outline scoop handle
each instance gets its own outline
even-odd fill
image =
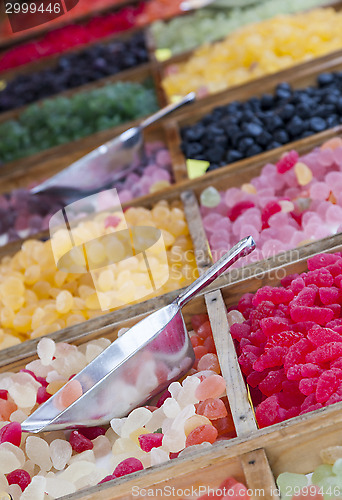
[[[139,129],[143,129],[149,126],[163,118],[173,112],[185,105],[194,102],[196,98],[195,92],[191,92],[177,102],[170,104],[163,108],[158,111],[154,114],[145,119],[140,125]]]
[[[175,301],[179,307],[183,306],[203,289],[208,286],[219,276],[241,257],[245,256],[252,252],[255,248],[255,243],[252,236],[248,236],[239,242],[228,252],[222,257],[201,276],[190,285]]]

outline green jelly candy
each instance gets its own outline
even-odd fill
[[[330,476],[332,476],[333,472],[332,471],[332,466],[327,464],[323,464],[323,465],[318,466],[315,470],[312,476],[312,483],[316,485],[320,485],[321,481],[326,478]]]
[[[300,490],[308,485],[308,479],[305,475],[301,474],[291,473],[286,472],[279,475],[276,482],[281,494],[281,498],[292,499],[293,495],[298,494]]]
[[[220,193],[218,192],[216,188],[212,187],[208,187],[202,192],[200,196],[200,200],[202,205],[203,206],[211,208],[215,207],[220,203],[221,199]]]

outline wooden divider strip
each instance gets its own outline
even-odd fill
[[[222,375],[226,381],[227,395],[236,431],[238,437],[248,437],[258,429],[252,408],[249,401],[245,383],[240,369],[233,340],[230,334],[226,308],[221,292],[217,290],[204,295],[211,325],[214,340],[221,369]]]
[[[170,152],[174,175],[175,182],[178,183],[188,180],[188,175],[187,168],[184,155],[182,153],[180,147],[181,139],[179,129],[176,120],[171,119],[166,122],[164,126],[168,148]]]
[[[249,488],[253,491],[252,500],[256,500],[260,499],[267,500],[275,500],[279,499],[274,478],[264,449],[258,449],[244,454],[240,457],[246,480]]]
[[[195,194],[190,190],[181,193],[180,197],[183,203],[186,218],[193,244],[197,266],[200,274],[202,274],[206,269],[212,265],[212,261],[210,252],[209,245],[203,225],[198,203]]]

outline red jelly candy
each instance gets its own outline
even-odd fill
[[[253,299],[253,303],[254,307],[258,306],[261,302],[268,301],[272,302],[274,304],[282,304],[289,303],[293,299],[294,295],[292,289],[285,289],[280,287],[278,288],[276,287],[266,286],[259,289],[256,293]]]
[[[304,287],[299,293],[291,302],[290,307],[296,306],[313,306],[316,298],[317,292],[314,288],[310,287]]]
[[[270,371],[264,379],[259,385],[259,389],[264,395],[269,396],[276,393],[280,391],[282,387],[282,383],[286,378],[285,374],[283,369],[278,370]]]
[[[79,433],[80,433],[88,439],[91,440],[97,439],[96,438],[101,435],[105,435],[106,431],[107,430],[103,427],[96,426],[92,427],[87,427],[78,429]]]
[[[109,475],[107,476],[102,480],[97,484],[101,484],[112,480],[116,478],[115,477],[113,473],[112,475]]]
[[[210,336],[205,339],[203,346],[207,349],[208,353],[216,353],[216,347],[212,336]]]
[[[233,222],[243,213],[250,208],[254,208],[255,204],[253,202],[246,200],[247,201],[242,201],[234,205],[228,212],[228,216],[232,222]]]
[[[278,333],[270,338],[268,340],[265,346],[265,350],[275,346],[288,347],[292,346],[293,345],[303,338],[303,334],[298,332],[287,331],[283,331],[285,332]]]
[[[280,406],[276,395],[272,395],[259,404],[255,412],[258,424],[260,428],[275,424],[281,420],[280,415]]]
[[[236,433],[233,420],[231,414],[228,413],[226,417],[220,418],[212,421],[213,426],[215,427],[218,432],[218,436],[223,436],[227,437],[232,438],[236,436]]]
[[[51,396],[46,390],[47,389],[43,386],[40,386],[37,392],[37,400],[36,400],[39,405],[43,403],[48,400]]]
[[[239,356],[238,360],[242,371],[245,375],[249,375],[253,370],[253,364],[257,361],[258,357],[255,354],[246,352]],[[262,370],[257,370],[260,371],[264,371]]]
[[[285,357],[284,362],[284,367],[287,371],[291,366],[299,364],[303,364],[305,361],[306,354],[311,352],[313,349],[313,345],[307,339],[303,339],[298,342],[290,347]]]
[[[288,380],[295,381],[301,380],[303,377],[301,371],[302,365],[293,365],[295,366],[291,366],[287,371],[286,375]]]
[[[197,427],[191,431],[187,437],[186,442],[186,448],[193,445],[200,444],[203,442],[208,442],[212,444],[217,440],[218,432],[214,426],[208,424]]]
[[[248,338],[249,334],[250,336],[251,329],[249,325],[245,323],[240,324],[236,323],[236,324],[231,325],[230,330],[231,336],[235,339],[239,341],[243,338]]]
[[[20,423],[16,422],[11,422],[0,429],[0,444],[5,442],[9,442],[19,447],[21,442],[21,438],[22,434],[21,427]]]
[[[31,478],[28,472],[22,469],[16,469],[8,474],[6,477],[9,485],[14,484],[18,484],[22,491],[24,491],[26,487],[30,484],[31,480]]]
[[[306,285],[313,284],[317,285],[319,287],[328,287],[332,286],[334,282],[334,278],[333,277],[329,272],[328,270],[324,269],[318,269],[314,271],[309,271],[304,278]]]
[[[133,473],[140,470],[143,470],[143,465],[139,459],[132,457],[126,459],[120,463],[118,465],[115,469],[113,475],[115,477],[121,477],[128,474]]]
[[[318,377],[315,377],[311,378],[303,378],[299,383],[299,389],[303,394],[307,396],[315,392],[317,385],[318,381]]]
[[[296,274],[289,275],[284,277],[281,281],[281,285],[286,288],[291,285],[292,282],[299,277],[299,274],[296,273]]]
[[[206,400],[199,403],[197,407],[196,413],[204,416],[211,420],[214,420],[228,416],[227,415],[227,410],[222,400],[218,398],[210,398]]]
[[[253,388],[257,387],[264,379],[267,375],[269,371],[268,370],[264,370],[263,372],[252,371],[247,377],[247,384]]]
[[[338,380],[335,374],[331,371],[327,371],[320,376],[317,384],[316,393],[316,398],[317,402],[322,403],[326,402],[335,391],[338,385]]]
[[[298,161],[299,157],[299,155],[296,150],[291,150],[291,151],[285,154],[276,164],[277,170],[279,174],[283,174],[288,171],[291,170]]]
[[[8,400],[8,391],[6,390],[0,390],[0,399],[7,400]]]
[[[212,332],[210,323],[211,322],[207,321],[204,323],[198,328],[197,333],[197,334],[200,338],[205,339],[209,336],[212,336]]]
[[[156,404],[156,405],[158,408],[162,406],[165,400],[171,397],[171,394],[167,389],[161,396],[158,400]]]
[[[93,448],[93,444],[92,441],[81,434],[77,431],[72,431],[70,435],[69,441],[72,447],[72,449],[78,453],[80,453],[87,450],[91,450]]]
[[[260,322],[260,327],[267,337],[269,337],[280,332],[287,331],[289,328],[289,323],[290,323],[288,319],[279,317],[270,317],[268,318],[263,318]]]
[[[195,334],[190,337],[190,341],[193,347],[197,347],[201,345],[203,345],[203,339],[202,339]]]
[[[254,294],[250,293],[245,293],[241,298],[238,304],[238,310],[243,314],[245,318],[248,318],[250,310],[252,309],[252,300],[254,296]]]
[[[165,434],[159,433],[151,433],[149,434],[143,434],[138,437],[139,443],[142,450],[146,452],[150,452],[152,448],[157,448],[161,446],[162,446],[162,442],[164,435]]]
[[[323,372],[323,369],[319,367],[319,366],[312,363],[306,363],[301,366],[301,374],[303,378],[319,377]]]
[[[339,304],[331,304],[324,307],[331,310],[333,313],[333,317],[334,319],[338,319],[340,315],[341,311],[341,305]]]
[[[323,363],[342,357],[342,342],[331,342],[320,346],[314,351],[306,355],[306,360],[308,362],[319,363]]]
[[[264,208],[262,211],[261,217],[262,221],[262,228],[265,229],[269,227],[268,222],[271,216],[281,211],[282,209],[279,203],[274,201],[270,201]]]
[[[323,407],[324,406],[320,403],[317,403],[313,405],[306,408],[305,410],[301,411],[300,415],[314,411],[319,409]]]
[[[339,289],[332,287],[321,287],[319,290],[319,296],[322,303],[322,304],[327,305],[337,303],[341,300],[341,292]]]
[[[300,291],[304,289],[305,285],[303,278],[299,277],[297,278],[291,282],[290,288],[293,290],[294,294],[298,294]]]
[[[333,330],[329,328],[325,328],[318,326],[313,326],[309,331],[307,337],[314,345],[318,346],[323,345],[327,343],[334,342],[342,342],[342,336]]]
[[[267,350],[264,354],[260,356],[258,360],[253,364],[253,369],[260,372],[268,368],[279,366],[283,364],[284,357],[288,348],[277,346]]]
[[[329,265],[333,264],[339,260],[341,256],[333,254],[325,253],[323,254],[315,255],[307,260],[307,264],[309,271],[312,271],[317,269],[324,268]]]
[[[323,326],[333,319],[334,315],[333,311],[330,309],[318,307],[297,306],[293,306],[290,311],[291,319],[295,322],[313,321],[319,325]]]

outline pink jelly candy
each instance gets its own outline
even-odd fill
[[[11,422],[0,429],[0,444],[5,442],[9,442],[19,447],[21,442],[21,438],[22,434],[21,427],[20,423],[16,422]]]
[[[338,379],[334,372],[329,370],[323,373],[318,380],[317,384],[316,393],[316,398],[317,402],[321,403],[325,403],[335,391],[338,385]]]
[[[83,451],[90,450],[92,449],[94,445],[93,445],[92,441],[81,434],[77,431],[72,431],[70,435],[69,441],[71,446],[72,446],[72,449],[78,453],[82,453]]]
[[[139,470],[143,470],[143,465],[139,459],[132,457],[124,460],[118,464],[114,471],[113,476],[116,477],[120,477],[139,471]]]
[[[336,263],[341,257],[339,255],[326,253],[327,254],[322,254],[316,255],[308,259],[307,264],[309,271],[312,271],[317,269],[324,268],[329,265]]]
[[[315,307],[299,306],[293,306],[290,311],[291,319],[295,322],[313,321],[319,325],[323,326],[333,319],[334,315],[333,310],[326,308]]]
[[[306,361],[314,363],[324,363],[342,357],[342,342],[330,342],[320,346],[314,351],[306,355]]]
[[[253,299],[253,306],[256,307],[262,302],[266,301],[270,301],[274,304],[282,304],[289,303],[293,299],[294,295],[292,289],[286,289],[268,286],[259,289],[256,293]]]
[[[327,343],[334,342],[342,342],[342,335],[340,335],[333,330],[329,328],[324,328],[316,325],[309,330],[307,337],[311,342],[317,346],[323,345]]]

